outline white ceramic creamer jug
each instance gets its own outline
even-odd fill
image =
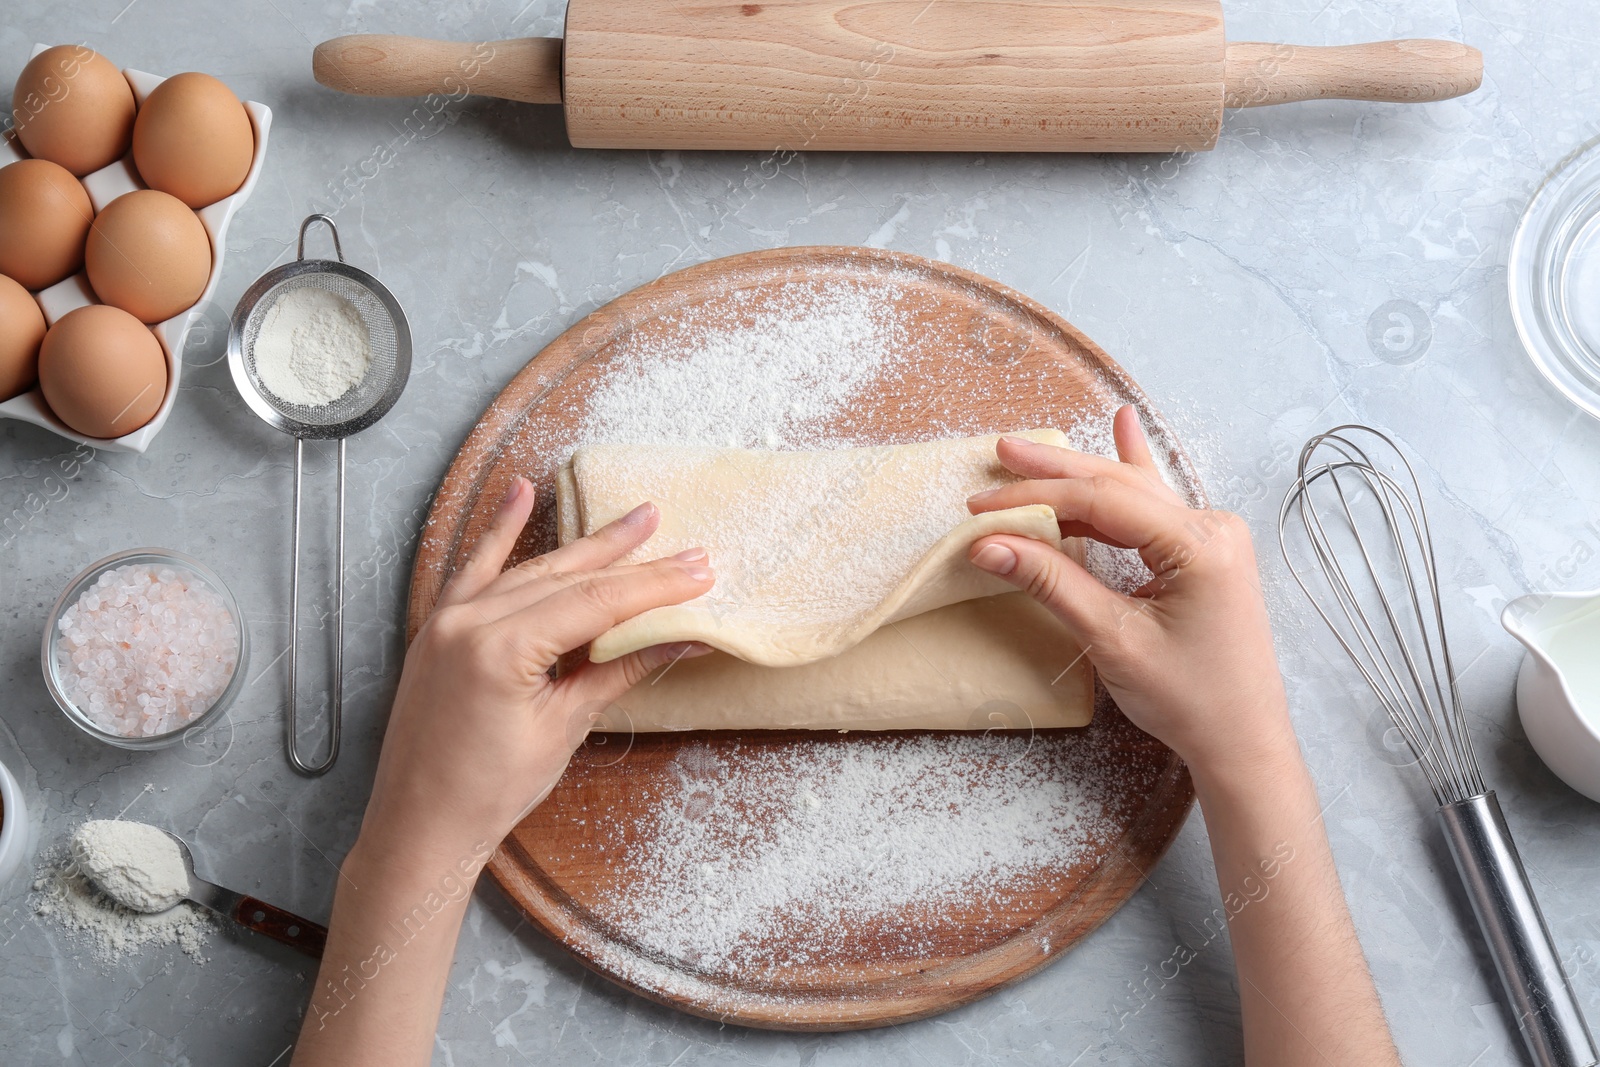
[[[1528,648],[1518,676],[1517,699],[1520,717],[1532,747],[1556,775],[1574,789],[1600,802],[1600,591],[1588,593],[1526,595],[1509,603],[1502,613],[1502,626]]]

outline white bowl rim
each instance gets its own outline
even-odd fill
[[[25,848],[28,834],[27,805],[22,793],[21,783],[4,763],[0,763],[0,805],[4,806],[0,814],[0,868],[5,867],[10,856]]]

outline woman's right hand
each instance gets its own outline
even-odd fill
[[[467,560],[451,578],[408,651],[385,734],[359,848],[414,863],[418,852],[429,848],[453,856],[500,841],[553,788],[572,755],[607,706],[660,665],[710,650],[694,643],[655,647],[607,663],[586,663],[557,679],[548,673],[558,659],[621,622],[647,610],[688,600],[708,590],[715,579],[706,552],[698,549],[636,565],[622,566],[617,561],[646,541],[660,524],[659,509],[647,503],[593,533],[508,569],[504,566],[533,509],[534,491],[528,480],[518,477]]]
[[[1283,753],[1283,745],[1295,745],[1248,527],[1232,513],[1191,509],[1161,479],[1132,406],[1117,411],[1113,431],[1121,462],[1016,438],[1002,438],[996,449],[1002,464],[1025,479],[973,497],[968,506],[975,514],[1042,502],[1055,508],[1063,536],[1086,536],[1113,546],[1135,549],[1155,577],[1130,596],[1110,590],[1064,553],[1040,541],[999,534],[981,539],[969,549],[972,563],[1032,594],[1062,620],[1096,668],[1119,707],[1130,720],[1171,747],[1193,767],[1217,767]]]

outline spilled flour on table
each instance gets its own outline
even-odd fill
[[[217,926],[208,914],[195,904],[184,902],[164,912],[146,914],[130,910],[112,901],[86,878],[68,850],[62,847],[46,854],[36,871],[31,901],[34,913],[58,926],[104,968],[126,956],[150,946],[176,946],[197,962],[207,962],[204,949]]]

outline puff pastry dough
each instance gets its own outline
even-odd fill
[[[650,446],[592,446],[580,449],[558,475],[557,517],[561,544],[593,531],[648,499],[663,512],[659,532],[628,561],[654,558],[697,545],[708,549],[719,578],[713,590],[695,601],[646,613],[601,636],[590,649],[590,659],[602,662],[654,644],[695,639],[722,651],[665,666],[619,700],[600,729],[647,731],[705,729],[1019,729],[1085,725],[1093,714],[1094,672],[1057,619],[1028,596],[970,566],[965,556],[972,541],[993,532],[1017,533],[1059,545],[1059,528],[1051,509],[1040,505],[971,517],[964,508],[967,495],[1015,479],[997,463],[992,437],[815,453]],[[1040,429],[1017,435],[1065,446],[1060,432]],[[1065,549],[1081,559],[1081,546],[1074,540]]]
[[[667,665],[628,692],[607,711],[600,728],[609,732],[721,729],[938,730],[1037,729],[1084,726],[1092,719],[1095,677],[1086,659],[1056,617],[1023,592],[966,600],[887,625],[838,656],[791,668],[760,667],[720,652]]]
[[[776,452],[720,448],[604,445],[581,448],[558,473],[558,526],[562,544],[591,532],[649,499],[663,514],[656,535],[624,562],[659,557],[697,546],[707,549],[718,576],[714,589],[686,604],[653,609],[616,627],[593,642],[589,658],[602,663],[653,644],[697,640],[761,666],[790,667],[838,655],[887,623],[971,598],[1011,591],[1009,583],[971,567],[966,557],[971,542],[991,533],[1015,533],[1059,545],[1059,527],[1050,507],[1037,505],[972,516],[964,504],[970,494],[1016,480],[995,458],[996,436],[819,452]],[[1066,446],[1060,431],[1036,430],[1019,435]]]

